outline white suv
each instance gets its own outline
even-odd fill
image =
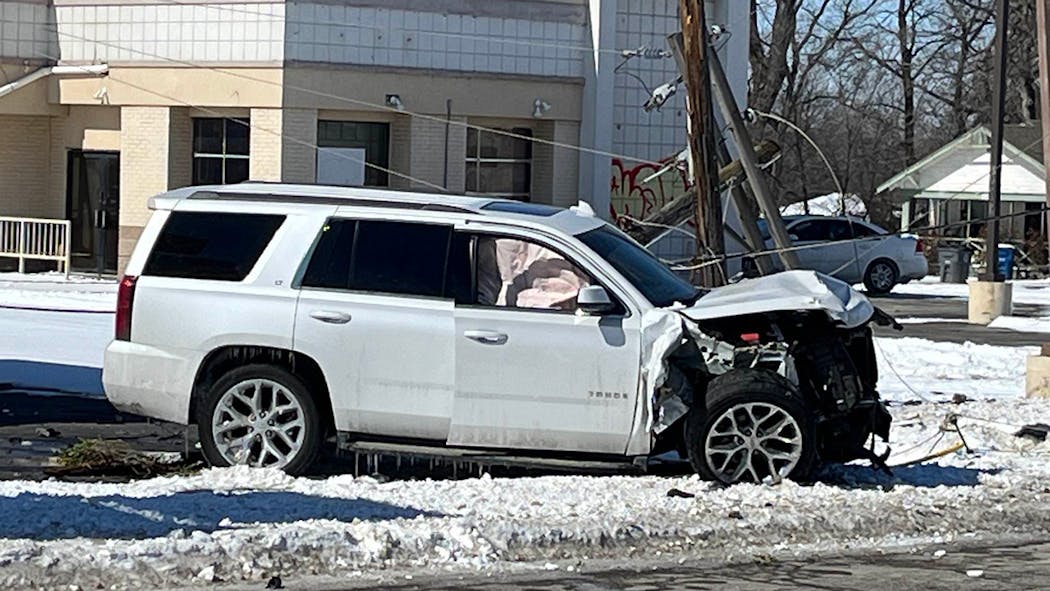
[[[888,437],[890,419],[875,390],[876,374],[869,321],[888,319],[850,286],[810,271],[782,273],[705,292],[680,279],[651,254],[583,205],[568,210],[505,200],[348,188],[247,183],[242,185],[178,189],[152,198],[152,215],[129,262],[119,292],[115,339],[106,351],[103,379],[109,401],[121,410],[198,427],[202,450],[210,463],[279,467],[292,474],[307,471],[325,441],[396,441],[402,444],[507,450],[545,457],[638,460],[673,449],[687,456],[700,475],[725,482],[808,477],[820,462],[876,457],[864,445],[873,434]]]

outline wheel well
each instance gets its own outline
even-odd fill
[[[317,407],[321,414],[326,434],[335,434],[334,412],[332,408],[330,392],[324,375],[316,361],[307,355],[290,350],[263,346],[233,345],[221,347],[210,352],[203,360],[195,377],[189,412],[191,423],[196,421],[197,405],[211,386],[225,374],[235,368],[251,364],[264,364],[279,367],[295,375],[306,383]]]

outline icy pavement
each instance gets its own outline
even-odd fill
[[[906,546],[921,542],[950,542],[968,534],[1042,535],[1050,531],[1050,445],[1013,437],[1014,426],[1050,418],[1050,401],[1015,400],[979,401],[961,405],[927,404],[895,407],[894,460],[921,456],[957,440],[950,433],[938,438],[938,429],[948,411],[961,412],[960,426],[975,455],[957,453],[932,463],[898,469],[893,479],[860,465],[829,469],[818,485],[741,485],[723,489],[690,477],[560,477],[380,482],[367,477],[340,476],[317,480],[289,477],[277,472],[241,468],[208,470],[194,476],[161,478],[124,484],[103,484],[17,481],[0,483],[0,586],[65,588],[69,585],[155,588],[216,580],[264,582],[269,576],[345,575],[382,568],[450,568],[471,570],[497,568],[512,562],[675,552],[692,558],[743,559],[775,553],[866,547]],[[695,498],[667,497],[671,488],[695,494]]]

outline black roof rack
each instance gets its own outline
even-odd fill
[[[287,194],[265,193],[198,191],[186,197],[192,200],[247,201],[273,203],[304,204],[346,206],[431,211],[476,214],[481,213],[475,210],[448,204],[425,203],[346,197],[318,196]]]

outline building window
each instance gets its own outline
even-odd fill
[[[318,141],[317,182],[326,184],[385,187],[389,185],[388,173],[378,168],[389,169],[389,145],[390,127],[388,123],[340,121],[318,121]],[[372,165],[366,167],[365,162]]]
[[[528,140],[469,128],[467,134],[466,189],[468,193],[526,201],[530,201],[532,142]],[[522,136],[532,137],[532,131],[526,128],[498,129]]]
[[[249,177],[249,159],[250,127],[248,118],[194,118],[193,123],[193,170],[192,181],[194,185],[209,184],[231,184],[246,181]]]

